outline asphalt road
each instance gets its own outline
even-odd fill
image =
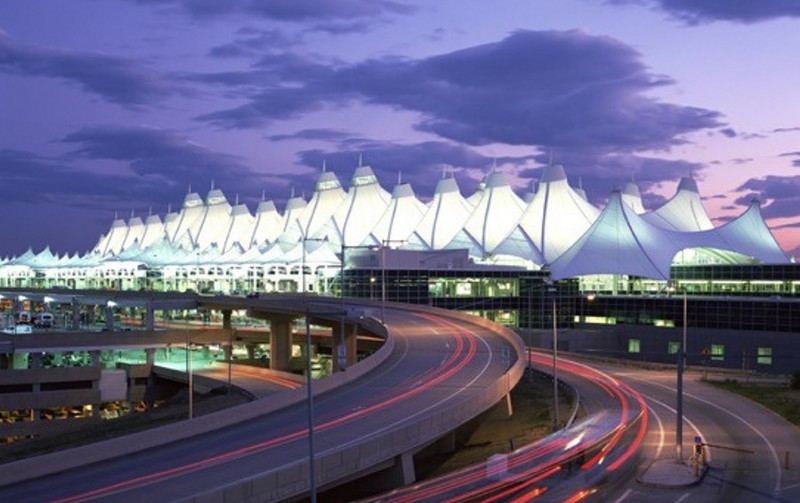
[[[438,407],[466,400],[500,378],[511,364],[514,353],[504,339],[480,327],[427,314],[417,314],[387,309],[387,320],[395,340],[395,350],[383,365],[355,382],[315,399],[315,450],[319,453],[358,441],[434,411]],[[28,502],[33,501],[82,501],[90,499],[121,501],[169,501],[188,497],[295,462],[308,459],[307,412],[304,404],[194,438],[180,441],[124,457],[43,478],[0,488],[0,501]],[[235,407],[225,413],[236,414]]]
[[[607,496],[605,501],[617,503],[646,501],[650,503],[733,502],[751,503],[766,502],[800,502],[800,429],[759,405],[737,395],[721,390],[701,381],[699,373],[689,372],[684,379],[683,459],[689,459],[694,437],[699,435],[705,442],[719,447],[708,447],[709,469],[703,480],[697,485],[670,489],[646,487],[633,480]],[[676,376],[674,371],[655,371],[597,365],[632,386],[646,399],[651,412],[650,429],[646,438],[639,474],[657,459],[676,459]],[[786,451],[790,453],[789,470],[784,467]]]

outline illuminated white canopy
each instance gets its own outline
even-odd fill
[[[653,224],[663,228],[672,230],[692,232],[712,229],[714,227],[703,206],[695,180],[690,177],[685,177],[680,180],[676,194],[672,198],[659,208],[649,213],[643,214],[644,219]]]

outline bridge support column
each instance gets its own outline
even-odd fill
[[[80,330],[80,305],[77,301],[73,299],[72,306],[72,313],[71,322],[73,330]]]
[[[109,329],[109,330],[113,330],[114,328],[114,311],[112,307],[108,306],[106,306],[105,311],[105,327]]]
[[[146,364],[150,366],[154,365],[155,361],[155,348],[146,348],[145,350],[146,360]]]
[[[284,317],[270,317],[270,368],[274,370],[291,371],[292,330],[293,318],[288,316]]]
[[[455,430],[446,434],[442,437],[436,442],[436,452],[439,454],[447,454],[455,452],[456,448],[456,434]]]
[[[357,325],[353,324],[344,324],[344,330],[341,323],[335,323],[332,328],[332,333],[334,342],[333,347],[333,372],[341,371],[355,364],[357,360]]]
[[[248,344],[246,345],[247,355],[248,359],[252,359],[251,360],[255,358],[255,349],[257,347],[253,344]]]
[[[148,302],[146,306],[144,325],[145,325],[145,329],[150,331],[154,330],[155,320],[155,311],[152,302]]]
[[[222,311],[222,316],[223,328],[226,329],[231,329],[232,327],[232,311],[229,309]]]

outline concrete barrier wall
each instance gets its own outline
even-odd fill
[[[393,304],[392,309],[424,312],[447,318],[468,322],[490,330],[506,339],[517,351],[517,359],[502,377],[486,388],[482,394],[463,400],[445,408],[437,408],[435,412],[423,414],[399,427],[371,437],[365,437],[355,444],[349,445],[315,456],[315,476],[318,487],[323,487],[342,479],[371,472],[375,467],[390,464],[400,455],[419,450],[494,406],[508,394],[522,377],[527,363],[520,356],[525,354],[525,346],[517,334],[505,327],[484,319],[461,313],[426,307]],[[193,503],[243,503],[286,500],[309,492],[308,462],[301,461],[261,475],[184,500]]]
[[[69,450],[35,457],[5,464],[0,472],[0,486],[48,475],[90,464],[130,454],[205,433],[274,412],[278,410],[304,401],[306,397],[306,387],[275,394],[266,399],[248,403],[232,408],[192,419],[155,428],[146,431],[74,448]],[[313,391],[316,396],[339,386],[352,382],[378,367],[394,351],[394,341],[382,326],[376,335],[387,337],[387,342],[375,353],[347,370],[314,383]]]

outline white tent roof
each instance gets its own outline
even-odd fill
[[[174,242],[184,239],[187,232],[192,236],[192,239],[196,239],[201,222],[206,209],[200,196],[196,193],[190,193],[185,197],[182,209],[179,213],[175,222],[174,232],[170,233],[170,239]],[[168,231],[172,223],[168,221]]]
[[[141,241],[141,245],[143,249],[148,247],[162,237],[166,228],[158,215],[149,215],[145,221],[145,229]]]
[[[273,201],[262,201],[258,205],[255,216],[255,224],[249,245],[254,246],[260,246],[264,244],[273,242],[283,230],[285,219],[277,210]]]
[[[128,229],[123,243],[122,250],[124,250],[136,243],[141,243],[143,237],[145,232],[145,225],[141,218],[139,217],[132,216],[129,220],[127,225]]]
[[[765,263],[787,263],[787,256],[780,247],[764,221],[760,209],[760,202],[754,199],[747,210],[737,218],[718,228],[700,234],[705,235],[715,235],[718,242],[713,243],[714,247],[736,252],[759,260]]]
[[[350,187],[346,197],[326,225],[314,236],[320,238],[326,235],[332,245],[344,242],[345,246],[356,246],[361,244],[375,226],[389,204],[391,197],[379,184],[370,166],[359,166],[355,171],[352,177]]]
[[[487,179],[483,195],[470,216],[464,224],[464,230],[479,246],[484,251],[482,255],[491,254],[515,226],[525,208],[525,204],[514,192],[504,174],[499,172],[492,172]],[[461,240],[456,239],[446,246],[449,248],[458,247]]]
[[[231,211],[231,206],[221,190],[212,188],[207,195],[205,210],[201,218],[197,232],[191,234],[196,237],[196,244],[202,251],[213,244],[215,244],[221,249],[224,244],[226,233],[230,225]]]
[[[231,209],[228,224],[228,228],[226,229],[222,247],[224,253],[226,253],[237,245],[243,247],[250,248],[250,239],[252,235],[255,224],[255,219],[245,204],[238,204]]]
[[[334,173],[323,171],[320,175],[315,185],[315,189],[309,202],[293,221],[287,221],[284,232],[276,239],[284,250],[292,249],[305,236],[313,236],[318,233],[333,216],[346,197],[346,194]]]
[[[642,216],[650,223],[666,229],[692,232],[712,229],[714,227],[702,204],[696,182],[693,178],[684,177],[680,181],[675,195],[667,202],[659,208],[650,213],[646,213]]]
[[[621,195],[623,203],[627,204],[631,208],[638,214],[642,214],[646,211],[643,206],[640,192],[638,186],[633,181],[629,181],[624,187]]]
[[[406,247],[416,249],[443,249],[456,235],[462,228],[472,212],[473,208],[461,194],[456,179],[452,178],[441,178],[436,185],[433,199],[428,205],[425,213],[411,236]]]
[[[117,219],[112,222],[111,228],[107,234],[107,239],[105,245],[101,251],[102,255],[108,255],[110,254],[117,255],[123,248],[128,228],[126,222],[121,219]]]
[[[386,245],[391,248],[399,247],[412,234],[428,208],[417,199],[411,186],[407,184],[397,184],[393,190],[391,202],[369,235],[362,244],[369,244]]]
[[[569,185],[563,167],[559,165],[549,165],[543,171],[536,194],[519,219],[519,225],[532,240],[538,250],[542,253],[545,263],[551,263],[563,253],[581,237],[596,219],[600,211],[585,200]]]
[[[568,250],[550,264],[552,278],[556,279],[593,274],[625,274],[660,279],[669,279],[670,267],[673,256],[680,250],[686,247],[683,243],[683,233],[666,230],[651,224],[638,215],[627,205],[622,202],[620,191],[614,190],[606,207],[584,235]]]

